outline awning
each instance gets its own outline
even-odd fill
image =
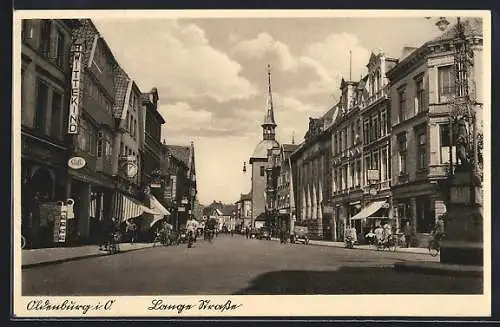
[[[386,202],[387,201],[376,201],[371,203],[362,209],[359,213],[352,217],[351,216],[351,220],[357,220],[366,218],[372,215],[378,211]]]
[[[146,208],[146,207],[136,200],[128,197],[120,193],[114,193],[112,207],[112,213],[113,217],[117,218],[119,222],[123,222],[129,219],[142,215]]]
[[[165,215],[169,217],[170,213],[153,195],[150,195],[150,208],[145,207],[144,213],[147,214],[143,216],[142,226],[142,230],[146,230],[152,227],[159,221],[163,219]]]

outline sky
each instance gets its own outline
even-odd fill
[[[266,111],[267,93],[267,64],[272,66],[272,85],[278,143],[290,143],[294,134],[296,144],[301,142],[308,126],[309,117],[320,117],[339,100],[339,88],[341,78],[357,80],[366,72],[366,66],[371,52],[384,51],[388,57],[400,58],[404,46],[419,46],[441,33],[434,24],[437,19],[420,17],[388,18],[208,18],[199,19],[169,18],[141,19],[124,17],[119,19],[92,19],[112,50],[117,60],[144,93],[156,86],[160,97],[158,109],[167,122],[162,128],[162,138],[169,144],[187,144],[194,141],[198,192],[198,198],[202,204],[209,204],[214,200],[232,204],[250,190],[250,171],[242,172],[243,163],[248,161],[256,145],[262,138],[261,124]],[[353,53],[351,69],[349,63],[349,52]]]

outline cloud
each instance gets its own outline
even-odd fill
[[[256,93],[256,88],[245,78],[241,76],[242,66],[223,52],[218,50],[211,46],[203,30],[193,23],[187,24],[173,20],[117,20],[95,20],[96,24],[112,49],[127,49],[127,51],[114,51],[119,62],[140,86],[146,90],[155,85],[159,89],[160,101],[176,99],[191,99],[203,97],[212,99],[218,102],[223,102],[232,99],[246,99]]]
[[[162,137],[168,140],[174,140],[177,142],[185,143],[195,139],[217,137],[223,137],[240,138],[249,136],[256,131],[260,122],[257,122],[258,112],[237,108],[232,110],[230,115],[217,115],[210,111],[203,109],[194,107],[190,104],[186,102],[178,102],[171,104],[163,105],[159,107],[159,111],[162,116],[166,118],[166,123],[163,127],[162,132]]]
[[[247,40],[243,40],[236,44],[231,51],[231,54],[236,57],[253,58],[261,59],[265,57],[274,56],[280,64],[283,70],[293,70],[297,69],[298,61],[291,53],[288,46],[284,43],[274,39],[269,33],[261,33],[253,39]]]

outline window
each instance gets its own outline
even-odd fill
[[[337,154],[338,153],[338,149],[337,145],[338,137],[336,132],[334,135],[334,149],[333,154]]]
[[[361,180],[361,160],[357,160],[356,163],[356,185],[354,186],[360,186]]]
[[[260,175],[262,178],[265,174],[265,167],[264,166],[260,166]]]
[[[381,181],[385,181],[389,178],[388,169],[388,160],[387,149],[383,149],[381,152]]]
[[[28,19],[23,19],[22,22],[22,35],[23,39],[32,39],[33,37],[33,27],[32,20]]]
[[[79,127],[79,132],[77,138],[78,142],[77,140],[78,145],[77,146],[80,151],[87,152],[89,148],[88,139],[88,132],[86,123],[83,121],[81,121]]]
[[[60,68],[64,68],[66,62],[65,57],[66,59],[65,50],[65,40],[64,36],[61,31],[58,30],[56,34],[56,39],[55,43],[56,49],[56,63]]]
[[[355,142],[359,142],[359,137],[360,139],[361,137],[361,120],[356,120],[356,138],[358,138],[357,141],[355,138]]]
[[[440,132],[440,164],[448,164],[450,161],[450,144],[451,146],[451,150],[452,160],[455,161],[455,137],[452,132],[450,136],[450,128],[449,124],[439,124]],[[453,137],[453,140],[450,140],[450,137]]]
[[[350,166],[350,181],[349,185],[350,187],[354,187],[356,183],[355,175],[356,169],[355,164],[356,166],[356,162],[353,162]]]
[[[373,140],[377,140],[378,139],[380,135],[380,131],[379,127],[378,118],[376,115],[372,120],[372,135]]]
[[[416,133],[417,145],[417,169],[421,170],[426,168],[427,167],[426,146],[426,135],[425,130],[421,130]]]
[[[103,156],[103,149],[105,145],[103,144],[105,143],[103,139],[104,138],[98,138],[97,143],[97,157],[100,158]]]
[[[451,65],[438,68],[439,96],[439,102],[446,102],[453,96],[454,92],[454,83],[453,70]]]
[[[37,82],[37,96],[36,103],[35,124],[35,128],[45,133],[46,122],[47,116],[48,89],[47,85],[39,80]]]
[[[364,163],[364,173],[365,171],[364,178],[364,184],[367,185],[368,183],[368,170],[372,169],[371,168],[371,163],[370,156],[365,156]]]
[[[399,118],[399,122],[400,122],[404,121],[405,117],[406,109],[406,89],[404,88],[402,88],[398,90],[399,112],[398,110]]]
[[[343,131],[344,136],[343,139],[344,144],[343,145],[343,150],[347,150],[348,146],[348,131],[347,126]]]
[[[129,131],[129,124],[130,116],[129,112],[127,112],[126,117],[126,130]]]
[[[386,112],[385,110],[381,112],[380,126],[381,128],[381,136],[383,136],[387,135],[387,119]]]
[[[416,96],[415,111],[415,115],[416,115],[421,112],[424,111],[425,99],[425,95],[423,82],[423,78],[421,78],[416,81]]]
[[[124,155],[124,143],[122,142],[120,142],[120,150],[119,155]]]
[[[400,175],[403,175],[407,173],[407,141],[406,132],[403,132],[398,135],[398,143],[399,149],[398,153],[399,159],[399,171]]]
[[[372,154],[372,162],[371,169],[379,171],[379,155],[378,151],[374,151]]]
[[[370,139],[369,135],[370,131],[370,125],[369,120],[365,120],[364,122],[363,139],[365,144],[366,144],[370,143]]]
[[[354,146],[355,144],[356,133],[355,129],[355,125],[353,122],[351,125],[351,145]]]
[[[41,22],[40,33],[40,45],[39,49],[42,53],[44,55],[48,56],[50,51],[51,35],[52,24],[51,20],[47,19],[43,19]]]
[[[51,122],[50,133],[52,137],[59,139],[61,138],[61,134],[62,128],[61,124],[62,114],[62,95],[56,92],[52,92],[52,103]]]

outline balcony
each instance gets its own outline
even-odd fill
[[[410,182],[409,181],[409,174],[407,173],[400,173],[400,175],[398,177],[398,184],[402,184]]]
[[[445,179],[448,177],[449,171],[449,165],[447,164],[442,164],[438,165],[429,165],[428,169],[428,173],[427,177],[431,180],[440,180]]]

